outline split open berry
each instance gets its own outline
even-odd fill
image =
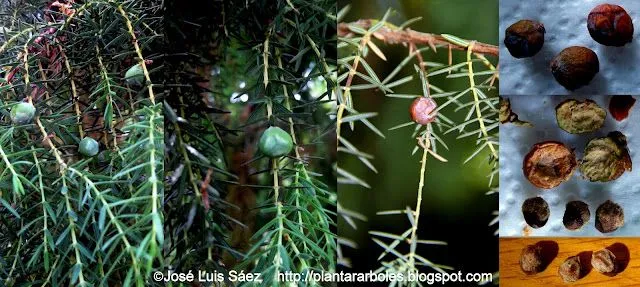
[[[140,64],[136,64],[128,69],[125,74],[125,80],[126,80],[128,84],[133,85],[139,86],[143,84],[145,80],[144,72],[141,65]]]
[[[554,77],[560,85],[569,90],[575,90],[583,86],[588,85],[599,71],[599,61],[595,52],[588,48],[576,46],[572,46],[565,49],[558,54],[551,62],[551,70]]]
[[[426,125],[436,120],[437,116],[437,104],[432,98],[428,97],[417,97],[412,103],[409,110],[411,118],[413,121],[421,125]]]
[[[606,182],[614,180],[620,177],[626,171],[632,171],[632,163],[627,144],[626,137],[620,132],[616,131],[608,134],[607,136],[593,139],[588,143],[579,167],[580,171],[585,178],[593,182]]]
[[[99,145],[97,141],[90,137],[85,137],[80,141],[78,150],[80,154],[90,157],[95,156],[99,151]]]
[[[572,134],[578,134],[592,132],[601,128],[604,124],[607,112],[595,102],[587,99],[583,102],[573,99],[569,99],[559,104],[556,108],[556,116],[557,122],[560,128]]]
[[[504,42],[505,46],[513,57],[518,58],[532,57],[540,51],[544,43],[544,39],[545,29],[543,24],[539,22],[531,20],[521,20],[506,28]]]
[[[577,165],[577,161],[572,150],[561,143],[552,141],[546,141],[534,145],[529,153],[525,156],[523,164],[523,172],[525,176],[531,183],[537,187],[545,189],[550,189],[556,187],[570,178],[574,170]]]
[[[18,103],[20,104],[14,105],[11,109],[10,116],[11,120],[14,124],[21,125],[29,123],[32,121],[35,115],[36,109],[32,103],[24,102]]]
[[[608,46],[623,46],[632,41],[634,30],[632,19],[622,6],[610,4],[602,4],[595,7],[588,16],[587,27],[592,38],[599,43]]]
[[[259,141],[258,147],[261,152],[267,156],[271,158],[275,158],[279,157],[284,156],[290,153],[293,148],[293,141],[291,137],[287,132],[280,128],[272,126],[265,130],[262,135]]]

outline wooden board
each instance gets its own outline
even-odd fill
[[[524,238],[500,238],[500,286],[508,287],[513,286],[521,287],[534,286],[578,286],[607,287],[640,286],[640,238],[559,238],[528,237]],[[621,260],[627,263],[623,271],[613,276],[604,275],[595,270],[591,270],[581,279],[573,283],[565,283],[558,274],[558,268],[567,257],[579,255],[583,258],[588,258],[587,265],[590,266],[590,253],[608,247],[619,257],[627,256],[629,260]],[[522,249],[528,245],[536,244],[543,241],[547,255],[553,259],[543,272],[533,275],[526,275],[521,271],[519,261]],[[557,256],[553,256],[553,249],[557,250]]]

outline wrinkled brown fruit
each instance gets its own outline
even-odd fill
[[[618,95],[616,96],[612,96],[610,100],[609,106],[609,110],[614,119],[621,121],[627,118],[636,101],[632,96],[628,95]]]
[[[589,206],[585,202],[579,201],[572,201],[567,203],[565,211],[563,218],[563,223],[566,228],[570,230],[576,230],[581,228],[585,224],[589,221],[590,215]]]
[[[606,111],[595,102],[587,99],[583,102],[573,99],[562,101],[556,108],[556,119],[560,128],[567,132],[574,134],[586,133],[595,131],[601,128],[604,124],[606,117]]]
[[[565,49],[558,54],[552,61],[550,66],[553,75],[557,82],[568,90],[575,90],[583,86],[588,85],[599,71],[599,61],[595,52],[585,47],[573,46]]]
[[[617,269],[617,261],[616,257],[613,252],[608,249],[604,249],[593,252],[591,260],[591,264],[594,269],[599,272],[604,274],[608,274],[615,273]]]
[[[521,20],[506,28],[504,43],[509,52],[513,57],[518,58],[532,57],[540,51],[544,44],[544,39],[545,29],[543,24],[539,22],[531,20]]]
[[[523,249],[522,249],[520,257],[520,265],[521,269],[525,274],[530,275],[536,274],[543,271],[545,267],[544,260],[542,253],[542,247],[535,245],[529,245]]]
[[[595,7],[588,16],[587,25],[589,33],[594,40],[601,44],[609,46],[623,46],[633,40],[634,28],[631,17],[629,15],[621,6],[610,4],[602,4]]]
[[[539,228],[544,226],[547,222],[549,218],[550,214],[550,210],[547,202],[543,198],[539,197],[535,197],[527,199],[523,202],[522,209],[523,216],[527,224],[533,228]]]
[[[621,206],[609,200],[608,200],[597,208],[596,215],[596,221],[595,225],[596,229],[603,233],[609,233],[615,231],[624,225],[624,212]]]
[[[556,187],[570,178],[577,163],[574,153],[562,143],[550,141],[538,143],[534,145],[529,153],[525,156],[523,164],[523,171],[525,176],[531,183],[537,187],[545,189],[550,189]]]
[[[616,131],[610,133],[605,137],[592,139],[586,146],[583,158],[580,162],[580,171],[585,178],[593,182],[606,182],[614,180],[620,177],[626,171],[632,171],[632,164],[630,155],[627,146],[626,137],[621,133]]]
[[[573,256],[566,259],[559,267],[558,272],[561,278],[566,282],[574,282],[580,279],[582,275],[582,269],[580,260],[580,256]]]

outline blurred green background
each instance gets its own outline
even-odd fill
[[[410,226],[406,216],[377,216],[376,211],[404,209],[407,205],[414,209],[419,176],[419,153],[410,155],[417,140],[411,138],[412,127],[389,131],[389,128],[409,121],[408,108],[412,100],[384,97],[382,93],[369,91],[357,93],[353,91],[355,108],[360,112],[379,112],[372,122],[386,135],[386,139],[382,139],[363,126],[359,126],[352,132],[344,126],[346,138],[364,152],[375,155],[373,163],[378,170],[377,174],[370,171],[354,157],[341,154],[338,161],[341,167],[369,183],[372,188],[368,189],[357,186],[341,185],[339,189],[339,200],[345,208],[361,213],[368,217],[368,222],[358,222],[358,229],[354,230],[341,219],[339,223],[338,232],[340,236],[353,240],[359,245],[358,249],[343,248],[344,254],[352,260],[353,268],[347,270],[352,272],[374,270],[381,266],[377,259],[383,249],[371,241],[368,231],[374,230],[400,234]],[[498,270],[498,240],[494,233],[497,226],[487,226],[493,218],[492,212],[497,209],[498,195],[485,195],[489,189],[487,176],[491,170],[487,162],[487,154],[482,154],[463,166],[464,161],[475,149],[475,139],[470,138],[459,140],[455,132],[443,137],[450,150],[438,149],[439,153],[448,159],[448,163],[437,162],[432,158],[428,161],[419,233],[420,239],[448,241],[448,246],[429,246],[419,247],[419,254],[435,263],[448,265],[464,272],[494,272]],[[403,1],[364,1],[338,1],[339,10],[347,4],[352,6],[344,21],[351,22],[360,19],[375,18],[380,19],[389,7],[396,11],[388,21],[398,25],[411,18],[422,17],[421,21],[411,25],[411,29],[422,32],[451,34],[462,38],[498,45],[498,0],[477,1],[457,0]],[[378,41],[378,45],[389,59],[385,62],[371,55],[366,59],[381,79],[388,75],[409,52],[403,45],[386,45]],[[442,76],[431,79],[431,83],[447,91],[459,91],[468,88],[468,78],[446,79]],[[393,90],[398,94],[421,94],[420,82],[414,77],[413,81]],[[425,61],[447,62],[447,49],[441,49],[435,54],[430,51],[424,53]],[[459,124],[463,120],[466,110],[457,113],[450,109],[445,109],[442,113]],[[453,62],[458,63],[466,59],[465,52],[453,50]],[[411,64],[396,79],[409,75],[416,75]],[[497,58],[489,56],[489,60],[496,64]],[[465,102],[471,100],[469,95],[462,98]],[[424,273],[433,271],[425,268]]]

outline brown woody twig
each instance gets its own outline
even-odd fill
[[[467,47],[454,44],[438,34],[424,33],[415,31],[408,28],[402,30],[389,28],[388,26],[383,26],[372,35],[388,44],[395,44],[399,43],[410,44],[417,44],[428,45],[432,47],[435,45],[445,45],[457,50],[467,50]],[[349,25],[355,25],[364,29],[368,29],[373,25],[374,21],[369,18],[350,23],[338,23],[338,37],[351,37],[355,34],[349,29]],[[497,57],[499,53],[497,46],[478,42],[476,42],[472,49],[473,53],[492,55]]]

